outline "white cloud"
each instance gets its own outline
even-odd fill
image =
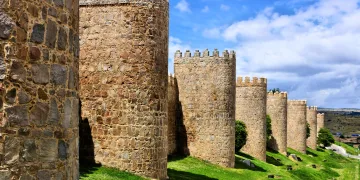
[[[180,39],[170,36],[169,41],[169,58],[168,56],[169,62],[169,71],[170,73],[174,73],[174,56],[176,51],[179,50],[182,52],[185,52],[187,50],[191,50],[191,49],[190,45],[186,44],[183,43]]]
[[[210,7],[206,6],[201,10],[203,13],[209,12],[209,8]]]
[[[229,6],[222,4],[220,5],[220,9],[224,11],[227,11],[231,8]]]
[[[191,12],[189,4],[186,0],[182,0],[174,7],[177,9],[181,11],[182,12],[186,12],[190,13]]]
[[[234,42],[238,44],[235,48],[237,53],[237,75],[266,76],[269,80],[269,87],[277,86],[286,90],[290,91],[289,98],[308,99],[310,105],[316,105],[328,107],[360,107],[360,98],[357,98],[360,93],[360,23],[360,10],[359,6],[360,0],[349,0],[345,3],[337,0],[320,0],[312,5],[296,10],[294,15],[283,15],[277,12],[271,7],[269,7],[260,12],[254,17],[247,20],[236,22],[227,27],[220,33],[226,41]],[[214,30],[208,30],[207,33],[218,33]]]

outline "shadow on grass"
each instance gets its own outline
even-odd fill
[[[325,150],[323,148],[317,147],[317,151],[321,152],[325,152]]]
[[[306,150],[306,154],[308,155],[312,155],[314,157],[318,157],[318,155],[310,151]]]
[[[276,159],[273,157],[266,155],[266,162],[270,164],[272,164],[276,166],[283,166],[284,164],[280,162]]]
[[[242,161],[246,159],[244,159],[239,157],[235,157],[235,167],[233,168],[240,169],[249,169],[247,170],[257,171],[266,172],[266,170],[262,169],[264,168],[259,167],[254,164],[255,167],[251,167],[247,165]]]
[[[84,165],[80,164],[80,177],[88,177],[89,174],[93,174],[93,172],[98,170],[101,166],[101,164],[94,164],[90,163],[86,165]]]
[[[204,175],[200,175],[187,172],[174,170],[175,169],[169,169],[167,170],[168,174],[170,180],[216,180],[218,179],[208,177]]]
[[[168,162],[173,162],[185,159],[185,158],[189,156],[183,155],[169,155],[168,158]]]
[[[240,152],[235,153],[240,156],[244,157],[251,160],[255,160],[253,159],[255,158],[247,154]]]

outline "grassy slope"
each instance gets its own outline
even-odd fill
[[[289,152],[298,156],[304,161],[300,162],[294,162],[288,159],[287,157],[276,152],[267,152],[267,163],[255,159],[245,154],[236,155],[236,163],[235,168],[224,168],[190,157],[182,158],[178,157],[170,159],[168,165],[168,175],[170,179],[193,180],[210,180],[221,179],[225,180],[232,179],[267,179],[270,174],[275,175],[275,178],[288,179],[310,179],[319,180],[336,178],[337,179],[351,180],[359,177],[359,162],[357,161],[345,158],[327,150],[323,150],[315,151],[308,148],[308,155],[302,154],[290,149]],[[130,179],[132,180],[143,179],[139,177],[115,170],[101,167],[89,171],[89,169],[83,169],[82,178],[80,179],[100,179],[104,180],[121,179]],[[254,168],[248,167],[241,162],[244,159],[249,159],[257,166]],[[294,171],[286,171],[286,165],[292,165]],[[315,169],[310,166],[314,164],[318,167]]]

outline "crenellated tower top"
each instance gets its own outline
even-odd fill
[[[287,98],[288,96],[287,92],[271,92],[273,91],[267,93],[269,94],[266,96],[270,97],[274,97]]]
[[[141,5],[151,4],[149,3],[154,4],[169,3],[169,0],[155,0],[157,1],[151,0],[79,0],[79,5],[82,6],[91,6],[98,5],[96,6],[103,5],[115,5],[120,4],[118,5],[125,4],[129,4],[143,6]]]
[[[234,60],[236,59],[236,55],[235,51],[231,51],[225,50],[223,51],[221,57],[219,52],[216,48],[212,53],[212,55],[210,55],[210,51],[207,49],[205,49],[202,54],[199,50],[195,50],[194,54],[192,55],[190,51],[191,50],[185,50],[187,51],[183,54],[180,50],[177,50],[175,53],[175,63],[185,63],[188,61],[198,60],[203,61],[210,60],[210,61],[215,59],[220,60]]]
[[[317,111],[318,107],[316,106],[307,106],[307,109]]]
[[[288,104],[297,105],[306,105],[307,103],[307,101],[305,100],[288,100]]]
[[[262,78],[254,77],[252,79],[249,77],[244,77],[246,78],[240,77],[237,78],[236,86],[239,87],[267,87],[267,80],[266,78]]]

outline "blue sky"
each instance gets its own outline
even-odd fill
[[[314,106],[338,108],[360,108],[360,0],[229,0],[170,0],[170,31],[169,54],[169,72],[173,73],[173,57],[176,50],[184,51],[188,49],[192,51],[198,49],[202,51],[207,48],[211,50],[216,48],[220,51],[226,49],[237,51],[237,76],[268,77],[268,88],[278,87],[282,90],[289,92],[289,99],[307,99],[309,105]]]

